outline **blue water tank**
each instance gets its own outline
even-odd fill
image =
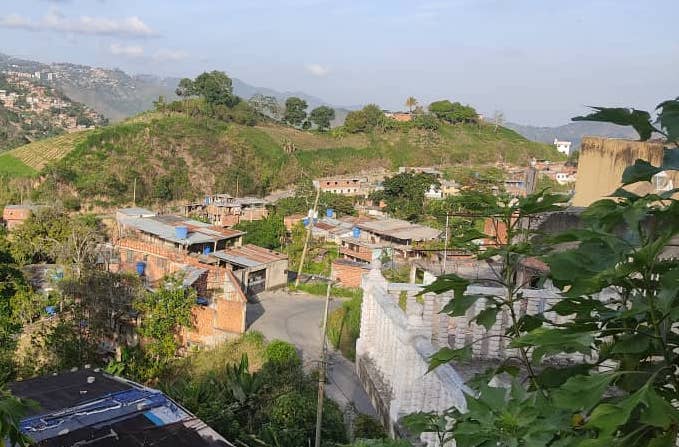
[[[142,261],[140,261],[136,263],[136,271],[139,276],[143,276],[145,272],[145,269],[146,263]]]
[[[307,217],[303,219],[303,224],[305,227],[309,225],[310,221],[310,218]]]
[[[360,228],[356,227],[353,227],[352,232],[353,237],[358,239],[360,236],[361,231]]]
[[[196,304],[203,306],[205,306],[209,305],[209,302],[207,298],[201,297],[197,297],[196,300]]]
[[[326,216],[330,218],[332,218],[334,215],[334,210],[331,208],[327,208],[326,211]]]
[[[212,252],[212,248],[209,246],[205,246],[203,249],[203,253],[204,255],[208,255]]]
[[[188,228],[184,226],[177,226],[179,227],[175,227],[175,233],[177,238],[180,239],[187,239],[188,235]]]
[[[52,316],[56,314],[56,310],[55,306],[46,306],[45,308],[45,312],[50,316]]]

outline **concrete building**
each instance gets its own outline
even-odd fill
[[[553,143],[556,148],[558,152],[565,154],[567,156],[569,156],[571,151],[572,142],[568,141],[562,141],[555,138]]]
[[[328,192],[341,195],[350,196],[368,196],[373,190],[366,177],[333,177],[331,178],[327,178],[317,179],[313,181],[313,184],[316,189],[320,188],[321,192]]]
[[[662,142],[652,141],[643,142],[621,139],[613,139],[598,137],[586,137],[582,139],[578,167],[578,172],[575,187],[575,194],[572,200],[573,206],[584,207],[611,194],[621,186],[621,180],[624,170],[638,159],[644,160],[656,166],[661,165],[665,146]],[[679,186],[679,171],[668,171],[655,176],[652,182],[639,182],[625,187],[629,191],[642,195],[649,193],[670,190],[670,184]]]
[[[227,194],[214,194],[216,195],[206,196],[202,202],[188,204],[184,206],[184,213],[186,217],[191,216],[206,220],[214,225],[224,227],[230,227],[236,225],[241,222],[247,222],[264,219],[268,216],[267,201],[263,199],[254,197],[233,197]]]
[[[361,287],[362,279],[363,275],[369,272],[370,266],[364,262],[358,262],[343,258],[340,258],[333,261],[331,265],[331,279],[343,287],[352,288],[356,288]]]
[[[99,370],[82,369],[10,383],[8,387],[14,396],[34,402],[29,414],[20,421],[20,430],[38,446],[141,447],[175,446],[180,447],[235,447],[231,443],[190,412],[158,390],[118,377],[104,373]]]
[[[240,247],[235,247],[212,253],[211,257],[217,258],[219,265],[227,266],[238,280],[243,291],[249,296],[263,291],[285,286],[287,282],[288,262],[287,255],[250,244]]]
[[[195,289],[198,298],[196,304],[192,309],[194,327],[183,330],[180,335],[183,345],[188,346],[193,344],[211,346],[219,343],[245,331],[246,311],[247,300],[237,279],[229,268],[219,266],[207,256],[182,252],[163,246],[140,240],[125,238],[116,243],[115,248],[118,252],[117,262],[111,262],[110,271],[123,271],[140,275],[146,287],[152,289],[163,287],[167,277],[172,276],[180,279],[184,287]]]
[[[385,110],[383,110],[385,117],[399,122],[410,122],[413,118],[413,114],[410,112],[404,112],[400,111],[396,112]]]
[[[22,224],[33,214],[37,208],[35,205],[6,205],[3,211],[2,219],[7,229],[11,231]]]
[[[133,235],[140,240],[182,252],[207,254],[211,252],[235,246],[241,246],[243,232],[219,227],[183,217],[172,215],[157,215],[151,211],[139,208],[119,209],[116,214],[121,237]]]

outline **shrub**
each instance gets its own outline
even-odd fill
[[[272,340],[266,348],[265,355],[266,361],[282,365],[297,365],[301,363],[300,359],[295,346],[287,342],[280,340]]]
[[[387,437],[386,433],[380,422],[373,417],[365,414],[359,414],[354,421],[354,427],[353,434],[355,439],[382,439]]]

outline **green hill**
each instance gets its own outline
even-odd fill
[[[42,169],[47,179],[41,189],[43,194],[67,191],[85,201],[102,206],[115,206],[131,202],[136,183],[137,203],[149,203],[198,197],[207,192],[224,192],[246,194],[264,194],[274,189],[286,186],[306,177],[354,173],[371,168],[394,168],[405,165],[415,166],[469,164],[503,161],[524,164],[533,156],[555,160],[561,158],[553,147],[528,141],[513,131],[488,125],[444,125],[437,131],[415,129],[343,135],[302,131],[271,123],[251,127],[203,117],[188,117],[180,113],[162,114],[157,112],[142,115],[122,123],[72,136],[70,142],[61,137],[42,141],[40,151],[33,144],[16,149],[10,154],[39,170],[44,163],[52,162]]]

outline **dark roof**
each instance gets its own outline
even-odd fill
[[[35,441],[35,445],[47,447],[72,447],[86,444],[90,447],[129,446],[134,447],[151,446],[234,447],[216,432],[200,420],[159,391],[121,378],[108,375],[97,370],[84,369],[16,382],[9,385],[10,390],[18,397],[34,400],[38,405],[31,415],[21,421],[21,430]]]

